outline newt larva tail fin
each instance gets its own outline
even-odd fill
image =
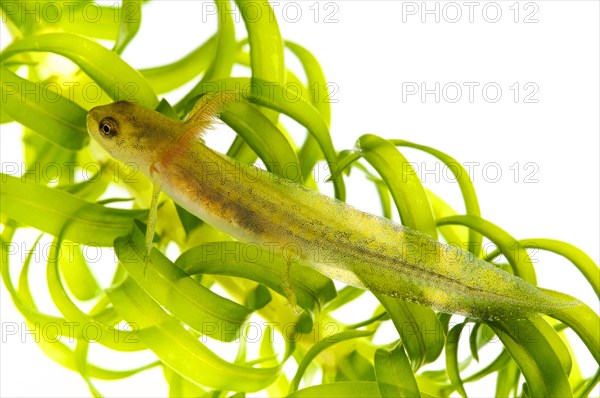
[[[551,315],[577,303],[551,296],[519,277],[504,271],[492,264],[485,261],[462,249],[437,242],[426,235],[412,230],[391,224],[382,225],[382,234],[377,236],[379,243],[369,245],[354,243],[352,247],[347,245],[349,253],[343,256],[345,263],[343,267],[354,274],[362,285],[373,292],[427,305],[445,313],[454,313],[476,318],[491,320],[506,318],[524,318],[536,313],[542,313]],[[353,247],[360,246],[359,250]]]

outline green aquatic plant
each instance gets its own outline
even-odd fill
[[[330,109],[326,81],[317,59],[302,45],[282,40],[276,20],[250,15],[257,6],[263,15],[274,15],[267,2],[237,1],[248,37],[237,42],[229,1],[216,1],[219,20],[217,33],[179,61],[150,69],[135,70],[119,56],[136,34],[141,22],[141,1],[123,1],[120,8],[94,5],[104,17],[94,21],[70,19],[68,13],[51,15],[51,7],[89,7],[92,2],[38,2],[48,9],[39,24],[21,16],[23,2],[2,2],[2,14],[15,40],[0,53],[2,88],[2,123],[15,121],[26,127],[23,142],[28,168],[59,165],[60,179],[43,185],[26,173],[24,178],[2,174],[2,279],[14,303],[32,329],[53,330],[51,337],[38,342],[45,353],[59,364],[80,373],[94,395],[101,395],[93,381],[122,379],[158,366],[162,367],[172,396],[238,396],[262,390],[273,396],[446,396],[455,392],[465,397],[467,383],[496,376],[496,387],[488,395],[559,396],[589,396],[599,382],[599,371],[589,378],[582,377],[564,331],[571,328],[600,363],[599,316],[583,303],[554,310],[550,319],[534,313],[453,320],[452,315],[394,297],[376,294],[379,306],[360,323],[348,324],[336,318],[334,310],[353,305],[366,291],[349,286],[337,288],[327,276],[286,260],[285,256],[233,240],[227,234],[202,221],[166,197],[161,197],[154,251],[147,262],[143,248],[152,184],[137,172],[136,165],[119,163],[91,144],[85,123],[88,109],[98,105],[81,89],[66,93],[61,87],[93,87],[109,96],[104,102],[127,100],[177,120],[183,119],[201,96],[218,92],[240,92],[247,99],[224,108],[218,117],[238,134],[226,154],[245,165],[261,160],[269,171],[318,188],[311,172],[316,162],[325,161],[330,165],[336,198],[345,200],[344,178],[352,169],[363,173],[376,185],[384,216],[391,218],[393,202],[405,226],[434,238],[469,248],[472,254],[490,262],[504,256],[498,266],[535,286],[537,278],[527,248],[546,250],[568,258],[599,295],[598,266],[584,253],[570,244],[548,239],[519,240],[481,216],[475,188],[455,159],[437,149],[401,140],[387,140],[370,133],[359,138],[355,150],[335,151],[329,131]],[[60,317],[40,311],[28,283],[33,252],[27,254],[16,285],[12,283],[8,257],[18,229],[29,226],[53,237],[46,272],[49,293]],[[462,175],[458,180],[466,211],[459,215],[441,198],[425,188],[414,173],[407,172],[403,147],[426,152]],[[97,366],[88,357],[90,342],[85,330],[91,325],[100,332],[94,342],[121,352],[151,351],[157,360],[135,369],[119,370]],[[104,286],[96,281],[94,267],[82,253],[90,246],[114,249],[117,259],[111,283]],[[503,343],[497,358],[467,375],[465,371],[494,335]],[[245,338],[254,315],[266,321],[257,355],[251,355]],[[294,142],[278,119],[282,113],[309,131],[303,144]],[[232,362],[206,344],[206,337],[236,346],[237,355]],[[393,322],[398,336],[392,344],[377,344],[373,337],[388,321]],[[298,58],[307,80],[303,82],[283,63],[285,47]],[[199,81],[175,104],[158,97],[200,77]],[[290,101],[296,95],[285,90],[289,81],[304,88],[315,87],[321,92]],[[79,68],[65,76],[49,54],[59,54]],[[80,182],[75,179],[77,165],[97,164],[96,172]],[[459,362],[459,337],[468,331],[470,355]],[[248,67],[252,77],[239,77],[232,74],[234,64]],[[498,250],[484,254],[480,251],[484,237],[495,244]],[[300,312],[293,311],[287,303],[288,289],[294,292]],[[578,302],[564,293],[546,290],[545,294],[564,301]],[[425,369],[444,353],[445,369]],[[113,187],[123,188],[130,197],[113,197]],[[60,341],[60,337],[75,338],[74,348]],[[114,41],[111,50],[98,43],[97,39]],[[292,165],[293,178],[277,165]],[[283,337],[284,345],[275,344],[271,336]],[[297,365],[292,372],[282,369],[289,362]],[[167,252],[174,246],[178,249],[175,258]]]

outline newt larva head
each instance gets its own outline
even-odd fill
[[[147,171],[153,163],[175,139],[181,131],[181,123],[171,119],[157,112],[127,101],[119,101],[111,104],[94,107],[87,114],[86,123],[89,134],[115,158],[125,163],[134,163],[141,171]]]

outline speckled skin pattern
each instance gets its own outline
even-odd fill
[[[197,122],[180,122],[126,101],[93,108],[88,115],[88,129],[91,135],[116,158],[124,162],[134,162],[176,202],[190,212],[241,241],[275,249],[288,259],[313,268],[334,279],[375,292],[430,306],[441,311],[485,319],[518,318],[537,312],[551,314],[554,310],[571,304],[545,295],[541,290],[459,248],[443,244],[391,221],[359,210],[342,202],[250,165],[243,165],[207,147],[200,137],[208,120],[200,130]],[[108,117],[116,123],[116,135],[108,136],[101,128],[102,121]]]

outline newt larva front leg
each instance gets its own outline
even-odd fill
[[[146,263],[149,261],[154,235],[157,219],[158,204],[159,198],[161,191],[161,185],[158,183],[154,183],[150,208],[148,219],[147,228],[145,239],[146,250],[144,260]]]
[[[391,221],[359,210],[339,201],[260,169],[253,169],[251,179],[241,173],[242,167],[238,162],[207,147],[199,136],[211,125],[223,99],[203,96],[186,121],[179,122],[135,104],[122,101],[92,109],[88,114],[87,122],[89,133],[116,158],[124,162],[135,162],[145,174],[178,204],[202,219],[241,241],[280,248],[294,253],[300,263],[339,281],[375,292],[431,306],[441,311],[488,319],[504,317],[520,317],[539,312],[549,314],[572,303],[553,298],[516,276],[509,274],[461,249],[443,244]]]

